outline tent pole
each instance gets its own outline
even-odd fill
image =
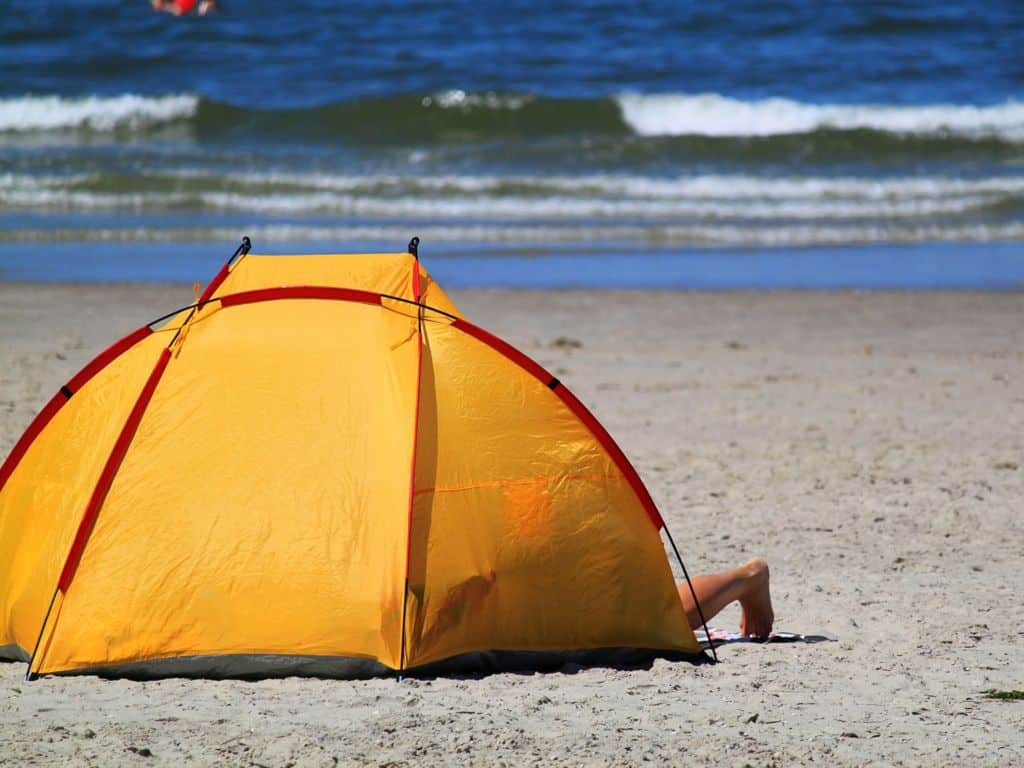
[[[247,254],[251,249],[251,239],[247,236],[243,236],[240,244],[226,264],[230,267],[235,261],[235,260]]]
[[[663,529],[680,565],[684,577],[689,589],[705,632],[715,663],[718,662],[716,647],[713,641],[702,609],[682,558],[667,525],[663,523]]]
[[[32,671],[32,667],[40,646],[45,630],[60,588],[54,590],[31,655],[28,664],[24,680],[26,683],[31,682],[38,677]]]
[[[404,675],[406,644],[406,624],[409,584],[408,577],[405,578],[403,590],[403,602],[401,626],[401,640],[400,649],[399,668],[397,671],[396,681],[400,683],[403,679]]]
[[[112,447],[84,511],[73,540],[67,553],[34,649],[26,676],[26,681],[33,679],[32,668],[58,593],[66,595],[79,564],[86,544],[91,534],[107,494],[122,463],[141,420],[171,356],[170,348],[164,348],[133,406]],[[58,613],[52,633],[56,631],[56,621],[60,618]]]
[[[182,331],[193,317],[209,300],[215,290],[226,277],[231,266],[236,259],[247,254],[251,248],[251,239],[247,236],[243,236],[240,244],[233,254],[223,266],[207,287],[203,294],[192,308],[188,316],[177,330],[169,343],[168,348],[172,347],[179,337]]]
[[[417,371],[414,422],[412,454],[410,472],[409,502],[407,532],[406,571],[403,592],[399,668],[397,672],[397,682],[403,681],[405,667],[407,635],[406,628],[409,590],[409,569],[410,571],[412,521],[415,487],[416,455],[416,444],[418,439],[420,394],[422,371],[422,350],[424,323],[423,307],[420,303],[420,287],[418,253],[419,238],[414,236],[408,243],[407,252],[414,257],[412,281],[413,297],[417,307]]]

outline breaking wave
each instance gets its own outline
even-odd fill
[[[985,106],[961,104],[907,105],[875,104],[813,104],[778,98],[742,100],[715,94],[624,94],[586,99],[555,98],[513,93],[472,93],[456,90],[422,96],[391,96],[288,109],[248,108],[189,94],[146,96],[131,94],[81,97],[31,96],[0,99],[0,134],[20,134],[44,132],[149,133],[180,125],[200,138],[230,136],[380,142],[481,141],[505,137],[539,137],[581,133],[645,137],[760,138],[842,132],[864,132],[916,137],[1024,142],[1024,101]]]
[[[14,133],[40,131],[58,131],[81,130],[104,132],[123,130],[137,131],[161,124],[190,119],[196,114],[200,99],[191,95],[176,95],[153,97],[126,94],[112,97],[91,96],[82,98],[68,98],[56,96],[28,96],[17,98],[0,99],[0,131]]]
[[[756,137],[811,133],[820,130],[869,130],[902,135],[951,135],[969,138],[999,138],[1015,142],[1024,140],[1024,103],[1012,102],[990,106],[947,104],[910,106],[878,104],[811,104],[778,98],[744,101],[713,94],[691,95],[672,94],[654,95],[625,94],[617,98],[626,122],[637,134],[646,136],[691,135],[722,137]]]

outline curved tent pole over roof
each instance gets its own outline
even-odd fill
[[[392,295],[361,290],[326,286],[292,286],[244,291],[213,298],[212,294],[226,278],[233,263],[251,250],[250,238],[246,238],[196,302],[164,315],[117,341],[80,370],[42,409],[16,444],[0,469],[0,491],[34,440],[69,398],[111,362],[153,332],[154,326],[183,311],[190,311],[158,360],[125,425],[84,515],[48,609],[29,663],[26,680],[33,680],[32,666],[58,593],[69,585],[76,553],[80,554],[102,502],[103,486],[108,486],[127,447],[151,395],[168,361],[170,350],[195,313],[207,303],[217,301],[223,308],[267,301],[296,299],[349,301],[383,306],[384,299],[417,307],[419,334],[423,334],[426,310],[451,320],[451,326],[490,346],[551,389],[596,438],[628,481],[655,527],[663,529],[681,567],[709,641],[713,657],[717,662],[717,653],[686,567],[673,537],[634,467],[604,427],[571,391],[539,364],[510,344],[465,319],[421,302],[417,288],[418,268],[413,270],[414,300]],[[418,238],[412,238],[408,251],[417,259]],[[415,450],[410,464],[415,470]],[[404,669],[404,651],[401,658]]]
[[[238,259],[245,256],[251,249],[251,242],[249,237],[243,236],[242,241],[234,253],[224,264],[207,286],[169,343],[168,348],[172,347],[179,337],[182,331],[193,317],[210,299],[227,277],[234,262]]]
[[[226,277],[232,265],[251,250],[251,239],[244,235],[239,246],[217,274],[197,301],[168,313],[135,330],[112,344],[83,367],[46,403],[14,446],[0,468],[0,491],[34,440],[67,401],[91,379],[116,358],[153,332],[154,326],[184,311],[192,310],[182,325],[186,324],[193,314],[205,304]],[[172,346],[177,334],[167,346]]]

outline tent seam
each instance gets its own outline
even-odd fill
[[[413,513],[415,501],[415,486],[419,424],[419,416],[422,382],[424,327],[423,307],[419,306],[420,292],[419,267],[418,258],[414,258],[412,278],[413,294],[417,304],[416,337],[416,385],[414,403],[413,428],[408,501],[405,574],[403,585],[403,602],[400,632],[399,674],[405,669],[407,647],[407,633],[406,629],[409,592],[409,578],[411,563],[412,531]]]

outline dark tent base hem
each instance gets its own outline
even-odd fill
[[[290,677],[309,677],[331,679],[362,679],[397,676],[398,672],[373,659],[342,657],[262,654],[225,654],[169,658],[121,664],[91,667],[55,673],[59,675],[94,675],[105,678],[143,680],[174,678],[255,680]],[[405,676],[417,678],[444,677],[483,677],[491,674],[549,672],[575,673],[588,668],[647,669],[658,659],[696,663],[711,662],[707,654],[631,648],[604,648],[561,652],[497,651],[467,653],[404,671]]]
[[[21,647],[15,644],[0,646],[0,661],[13,661],[28,662],[30,657]]]

